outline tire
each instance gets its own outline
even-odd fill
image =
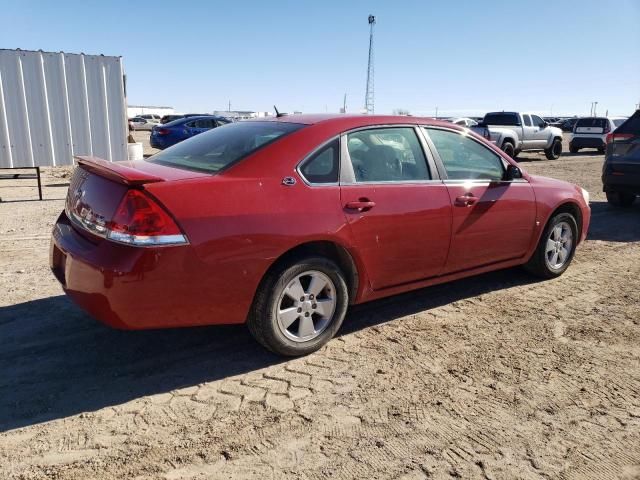
[[[612,205],[616,207],[630,207],[634,203],[635,199],[635,195],[612,191],[610,193],[609,190],[606,194],[607,202]]]
[[[603,146],[602,148],[599,148],[597,149],[599,154],[605,154],[606,150]]]
[[[534,253],[531,258],[523,267],[530,273],[541,278],[550,279],[560,276],[569,266],[573,258],[579,236],[578,232],[577,223],[573,215],[566,213],[559,213],[552,217],[545,228]],[[569,239],[570,244],[567,248],[567,241],[560,246],[556,240],[562,241],[567,228],[571,235]],[[558,226],[560,229],[560,236],[556,235]],[[568,251],[563,255],[561,249],[565,249]]]
[[[571,144],[570,143],[569,149],[570,153],[578,153],[580,149],[576,147],[575,147]]]
[[[555,138],[550,148],[544,150],[545,155],[547,159],[552,160],[558,159],[562,153],[562,142],[560,138]]]
[[[502,146],[502,150],[510,157],[514,159],[515,147],[510,141],[505,141]]]
[[[514,153],[511,158],[515,160],[521,152],[521,150],[517,149],[514,152]]]
[[[343,273],[333,261],[322,257],[306,257],[287,264],[283,264],[267,274],[258,288],[247,322],[249,330],[256,340],[266,348],[274,353],[285,356],[299,356],[308,354],[320,348],[334,336],[340,327],[345,317],[349,301],[349,294]],[[311,292],[318,288],[311,288],[314,280],[319,285],[325,285],[316,298]],[[326,309],[327,315],[323,315],[319,312]],[[307,328],[303,333],[303,323]],[[311,321],[311,330],[307,327]],[[297,294],[294,300],[292,293]]]

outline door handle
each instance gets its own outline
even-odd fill
[[[350,201],[345,204],[345,208],[349,210],[356,210],[360,212],[365,212],[372,209],[376,204],[372,201],[366,198],[362,198],[357,201]]]
[[[471,193],[468,193],[462,196],[458,196],[455,200],[455,205],[458,206],[462,206],[466,207],[471,206],[477,202],[478,198]]]

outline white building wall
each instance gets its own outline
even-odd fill
[[[125,107],[123,71],[121,57],[14,50],[0,50],[0,168],[65,165],[72,165],[74,155],[92,155],[111,161],[127,159],[127,121]]]

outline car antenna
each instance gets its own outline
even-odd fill
[[[276,116],[277,118],[282,117],[286,115],[286,113],[280,113],[275,105],[274,104],[274,109],[276,113]]]

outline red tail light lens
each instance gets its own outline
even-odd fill
[[[634,136],[633,134],[615,133],[609,133],[606,138],[606,144],[613,143],[620,141],[624,141],[632,139]]]
[[[165,128],[158,128],[156,131],[158,135],[168,135],[170,132],[170,130]]]
[[[141,246],[151,246],[185,244],[187,239],[170,215],[149,196],[139,190],[128,190],[115,213],[113,218],[107,225],[107,238],[117,242]]]

